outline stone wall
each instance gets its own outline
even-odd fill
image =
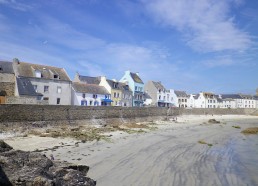
[[[15,92],[15,83],[13,82],[0,82],[0,92],[5,91],[7,96],[14,96]]]
[[[150,121],[158,119],[165,119],[168,117],[178,115],[195,115],[214,114],[223,115],[230,114],[243,115],[257,113],[257,109],[187,109],[171,108],[143,107],[139,108],[131,107],[130,108],[124,107],[92,107],[70,106],[42,105],[0,105],[0,123],[5,124],[3,125],[9,124],[18,126],[20,125],[24,125],[28,126],[33,125],[40,125],[44,126],[49,124],[50,125],[63,125],[67,124],[71,125],[76,124],[113,124],[118,125],[124,123],[129,123],[144,121]]]
[[[30,104],[28,105],[34,104],[38,104],[47,105],[49,104],[47,100],[37,100],[36,97],[30,96],[32,97],[28,96],[21,97],[13,96],[7,96],[6,99],[5,104]]]

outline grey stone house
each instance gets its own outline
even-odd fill
[[[161,107],[170,107],[172,104],[171,99],[170,90],[168,90],[163,86],[161,82],[152,81],[148,81],[144,86],[144,89],[152,99],[152,101],[151,105]]]
[[[61,68],[43,65],[29,63],[21,62],[17,59],[13,61],[13,68],[16,76],[19,80],[24,82],[24,78],[28,84],[31,83],[36,93],[42,94],[43,101],[51,105],[71,105],[71,93],[72,83],[69,77],[64,68]],[[29,84],[27,87],[31,87]]]

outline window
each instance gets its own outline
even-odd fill
[[[98,106],[99,105],[98,101],[94,101],[94,106]]]
[[[61,104],[60,103],[60,98],[57,98],[57,105]]]
[[[161,96],[159,96],[159,101],[161,98]]]
[[[37,96],[37,100],[39,101],[43,98],[41,96]]]
[[[33,87],[36,93],[37,91],[38,93],[37,86],[37,85],[33,85]]]
[[[49,86],[44,86],[44,92],[49,92]]]
[[[97,94],[93,94],[93,98],[97,99],[95,98],[97,98]]]
[[[114,97],[116,97],[116,91],[114,94]]]
[[[50,99],[48,97],[44,97],[43,100],[48,101]]]
[[[119,98],[119,93],[117,93],[117,97]]]
[[[86,97],[85,93],[83,93],[82,96],[84,99]]]
[[[53,75],[54,79],[59,79],[59,75],[55,74],[54,73],[54,77]]]
[[[137,91],[137,86],[135,86],[135,91]]]
[[[92,105],[93,101],[90,101],[90,105]]]
[[[87,101],[86,100],[82,100],[81,103],[82,106],[87,106]]]
[[[39,70],[35,70],[35,75],[37,78],[41,78],[42,76],[41,72]]]
[[[57,88],[57,93],[61,94],[62,93],[62,89],[59,85]]]

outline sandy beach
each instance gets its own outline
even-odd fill
[[[206,186],[211,185],[258,185],[258,155],[258,135],[245,135],[241,133],[243,129],[254,126],[258,127],[258,116],[238,116],[234,115],[216,116],[208,115],[206,116],[180,116],[176,118],[177,122],[173,121],[156,121],[155,124],[156,129],[140,133],[129,134],[123,131],[118,131],[106,133],[106,135],[110,137],[110,141],[95,141],[83,143],[80,141],[68,138],[56,138],[32,136],[24,137],[16,137],[6,136],[5,142],[17,149],[33,151],[37,149],[48,156],[51,154],[58,160],[70,162],[77,164],[84,164],[90,166],[89,176],[97,181],[97,185],[161,185],[194,185],[198,186],[202,185]],[[221,122],[217,124],[212,124],[208,123],[208,119],[214,119]]]

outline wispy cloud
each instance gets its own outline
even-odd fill
[[[252,37],[246,32],[237,27],[237,25],[234,21],[234,17],[230,15],[230,5],[233,4],[240,6],[243,1],[237,0],[150,0],[152,1],[143,0],[144,5],[151,16],[158,22],[176,29],[183,33],[187,45],[199,52],[214,52],[227,50],[240,51],[248,49],[252,44]]]
[[[30,5],[25,4],[20,2],[18,2],[15,0],[0,0],[0,4],[2,4],[14,9],[22,11],[26,11],[32,8],[32,6]]]

